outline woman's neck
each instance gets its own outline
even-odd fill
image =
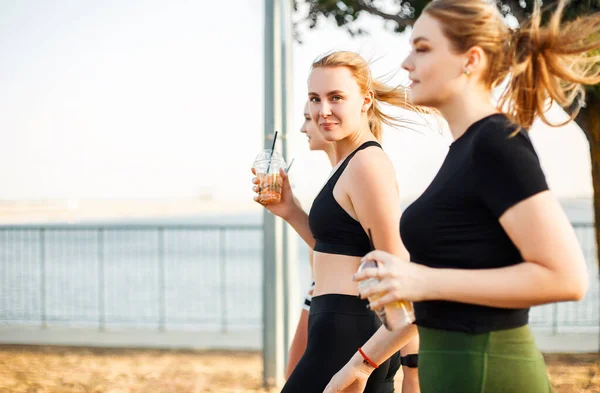
[[[326,153],[329,161],[331,165],[331,167],[333,167],[339,162],[335,160],[337,159],[336,158],[335,152],[332,145],[331,148],[326,150]]]
[[[481,119],[495,113],[499,113],[498,109],[491,103],[490,92],[484,90],[458,95],[442,106],[438,108],[449,125],[454,140],[462,136],[472,124]]]
[[[368,141],[378,141],[375,137],[371,132],[367,124],[362,127],[359,132],[354,133],[347,137],[341,140],[337,141],[333,143],[333,151],[334,163],[338,163],[344,159],[361,145]]]

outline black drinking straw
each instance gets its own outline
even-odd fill
[[[275,146],[278,133],[278,131],[275,131],[273,143],[269,160],[268,165],[267,171],[267,175],[269,173],[271,161]]]
[[[372,233],[370,228],[368,228],[368,233],[369,243],[372,250],[374,250],[376,249],[373,242]]]

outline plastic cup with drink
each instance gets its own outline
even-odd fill
[[[253,165],[256,176],[259,181],[258,202],[264,205],[279,203],[281,199],[282,185],[283,182],[280,173],[280,169],[286,169],[286,163],[281,154],[271,149],[264,149],[256,158]]]
[[[414,322],[415,318],[414,307],[412,301],[398,301],[387,304],[378,310],[373,310],[387,329],[391,331],[400,329]],[[362,291],[373,286],[380,282],[380,280],[374,277],[363,280],[358,283],[358,287],[359,291]],[[366,269],[377,269],[378,265],[377,261],[371,260],[367,260],[362,262],[358,269],[359,272]],[[374,294],[368,297],[369,302],[373,302],[379,299],[383,294]],[[374,250],[370,228],[368,232],[372,247]]]

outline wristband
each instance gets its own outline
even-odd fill
[[[358,351],[364,359],[363,362],[364,363],[376,369],[378,368],[378,365],[374,362],[364,353],[360,347],[359,346]]]

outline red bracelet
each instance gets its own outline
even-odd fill
[[[378,365],[371,360],[362,350],[359,346],[358,350],[364,360],[363,362],[371,366],[376,369],[378,368]]]

